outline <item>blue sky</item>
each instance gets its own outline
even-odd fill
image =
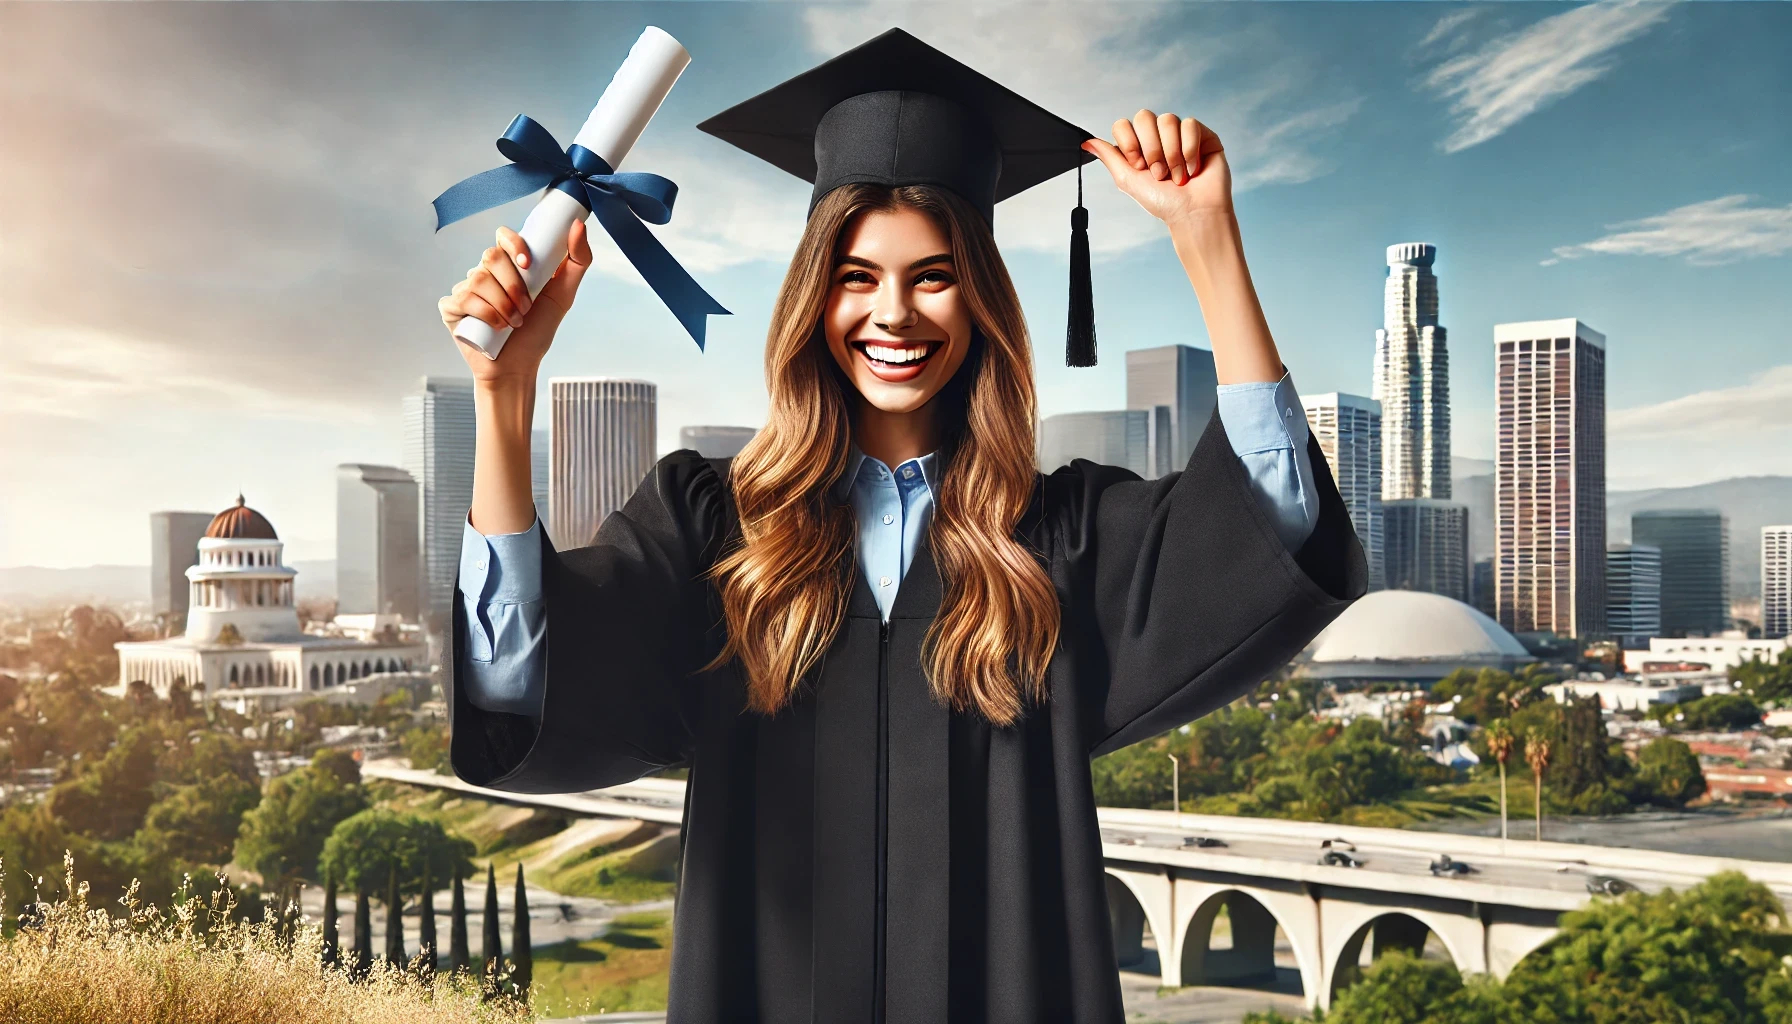
[[[1443,321],[1451,338],[1456,454],[1491,456],[1491,328],[1503,321],[1579,316],[1608,336],[1611,487],[1667,486],[1756,473],[1792,473],[1792,75],[1792,6],[1780,4],[960,4],[0,4],[0,97],[9,143],[0,153],[0,566],[146,562],[149,510],[225,507],[240,489],[277,524],[294,559],[332,555],[335,464],[399,459],[399,398],[421,375],[465,372],[434,311],[501,222],[520,223],[521,202],[434,233],[429,200],[448,184],[500,161],[491,140],[520,111],[568,139],[644,24],[661,25],[689,48],[694,60],[628,161],[680,183],[678,212],[660,237],[735,315],[711,320],[709,351],[701,355],[628,266],[605,245],[543,374],[639,376],[659,383],[662,451],[686,423],[759,423],[764,413],[760,353],[772,298],[799,231],[808,187],[693,129],[704,117],[897,24],[1098,133],[1143,106],[1202,118],[1228,146],[1247,252],[1271,326],[1303,392],[1367,391],[1389,243],[1437,243]],[[1003,205],[995,223],[1034,331],[1045,414],[1123,405],[1123,350],[1173,342],[1207,345],[1197,306],[1162,230],[1090,167],[1100,367],[1061,368],[1067,220],[1075,179],[1061,177]]]

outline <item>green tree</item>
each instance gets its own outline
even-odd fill
[[[161,732],[152,726],[135,726],[120,733],[116,744],[96,761],[83,766],[74,777],[53,786],[45,800],[50,813],[68,829],[98,840],[118,841],[130,838],[142,824],[154,799],[152,787],[157,777],[157,763],[163,749]]]
[[[1464,988],[1456,967],[1449,963],[1423,960],[1401,950],[1392,950],[1378,957],[1364,973],[1362,979],[1338,994],[1326,1016],[1326,1024],[1419,1024],[1433,1020],[1432,1011]]]
[[[1643,746],[1638,753],[1638,777],[1640,796],[1654,802],[1673,807],[1679,807],[1705,793],[1706,785],[1698,759],[1684,742],[1668,737],[1660,737]]]
[[[380,885],[395,865],[402,891],[415,891],[421,886],[425,867],[434,878],[464,877],[472,872],[471,856],[476,852],[473,842],[447,832],[439,821],[383,808],[369,808],[339,822],[326,840],[318,862],[320,869],[341,878],[345,884],[358,887]]]
[[[1755,657],[1731,669],[1729,675],[1731,680],[1758,703],[1764,705],[1784,706],[1792,703],[1792,647],[1782,651],[1771,661]]]
[[[236,860],[269,880],[318,879],[318,859],[330,834],[340,822],[365,809],[370,801],[358,783],[345,783],[334,770],[315,761],[308,767],[271,779],[258,806],[244,815],[235,847]],[[339,873],[338,880],[353,883]]]
[[[1714,694],[1680,704],[1656,704],[1649,709],[1647,717],[1663,722],[1670,730],[1717,731],[1737,730],[1758,726],[1763,718],[1763,709],[1747,695],[1730,693],[1726,694]]]
[[[404,733],[401,740],[402,753],[408,758],[413,769],[447,774],[451,769],[449,758],[449,738],[446,729],[439,725],[429,725],[411,729]]]
[[[230,773],[215,775],[196,783],[179,786],[149,809],[144,826],[135,838],[146,859],[171,863],[220,866],[230,861],[244,816],[258,805],[261,795],[259,786]]]

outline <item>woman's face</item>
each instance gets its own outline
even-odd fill
[[[823,313],[826,340],[833,357],[869,405],[887,413],[910,413],[922,408],[953,376],[963,362],[970,346],[972,324],[946,234],[930,215],[908,206],[889,211],[866,211],[848,222]]]

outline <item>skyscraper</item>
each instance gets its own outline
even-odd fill
[[[1425,498],[1384,500],[1381,505],[1383,520],[1382,546],[1387,588],[1439,594],[1466,603],[1471,599],[1468,554],[1469,509],[1457,502]]]
[[[420,589],[422,578],[419,550],[420,520],[417,482],[410,474],[395,467],[361,464],[338,465],[336,545],[337,615],[368,616],[370,630],[402,621],[415,623],[421,614]]]
[[[183,625],[189,606],[189,581],[184,570],[198,563],[198,545],[212,519],[209,513],[179,511],[151,512],[151,572],[150,587],[153,615],[160,620],[164,629],[177,631]]]
[[[706,458],[730,458],[738,454],[757,433],[755,428],[736,426],[699,425],[680,427],[679,446],[697,451]]]
[[[1609,547],[1607,557],[1607,630],[1627,648],[1646,644],[1646,639],[1661,634],[1661,550],[1645,544],[1614,544]]]
[[[1451,498],[1449,363],[1445,329],[1440,325],[1437,280],[1432,270],[1437,249],[1429,243],[1402,243],[1386,248],[1387,275],[1384,290],[1384,328],[1377,331],[1372,396],[1381,403],[1383,500],[1417,498],[1447,499]]]
[[[472,497],[475,438],[474,399],[471,379],[423,377],[416,390],[403,399],[404,427],[403,467],[417,483],[419,498],[419,547],[422,557],[423,592],[420,602],[426,626],[437,638],[445,634],[464,525]]]
[[[1575,318],[1495,325],[1496,367],[1495,556],[1498,620],[1512,632],[1545,632],[1588,639],[1606,632],[1605,337]]]
[[[1170,442],[1167,469],[1182,470],[1215,410],[1217,380],[1211,351],[1178,344],[1126,351],[1126,407],[1130,410],[1149,412],[1158,406],[1168,407]],[[1161,473],[1141,474],[1154,477]]]
[[[1168,447],[1154,442],[1156,437],[1169,438],[1168,411],[1161,407],[1155,411],[1121,410],[1069,413],[1047,417],[1040,423],[1038,463],[1041,472],[1049,473],[1077,458],[1129,469],[1149,480],[1170,471]]]
[[[656,385],[646,381],[596,377],[550,378],[551,418],[550,519],[556,544],[564,548],[589,545],[604,518],[625,503],[656,463]]]
[[[1318,442],[1350,514],[1352,523],[1367,558],[1370,590],[1385,589],[1381,451],[1382,437],[1380,403],[1362,396],[1333,392],[1302,397],[1310,432]]]
[[[1792,635],[1792,525],[1763,526],[1761,552],[1762,634],[1764,638],[1778,638]]]
[[[1718,636],[1729,623],[1728,562],[1728,518],[1718,509],[1670,509],[1635,512],[1632,517],[1632,543],[1652,545],[1660,550],[1661,578],[1661,635],[1670,637]]]

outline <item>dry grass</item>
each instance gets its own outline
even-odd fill
[[[72,858],[65,857],[65,890],[74,896],[42,907],[41,919],[0,940],[0,1020],[13,1024],[274,1024],[471,1024],[517,1024],[534,1019],[528,1009],[509,999],[482,1000],[479,983],[468,975],[438,975],[430,982],[377,960],[370,977],[356,983],[342,970],[321,965],[322,929],[314,922],[300,921],[283,931],[275,922],[237,921],[227,885],[209,902],[192,897],[166,912],[137,901],[135,885],[120,901],[118,913],[87,905],[87,884],[75,882]]]

